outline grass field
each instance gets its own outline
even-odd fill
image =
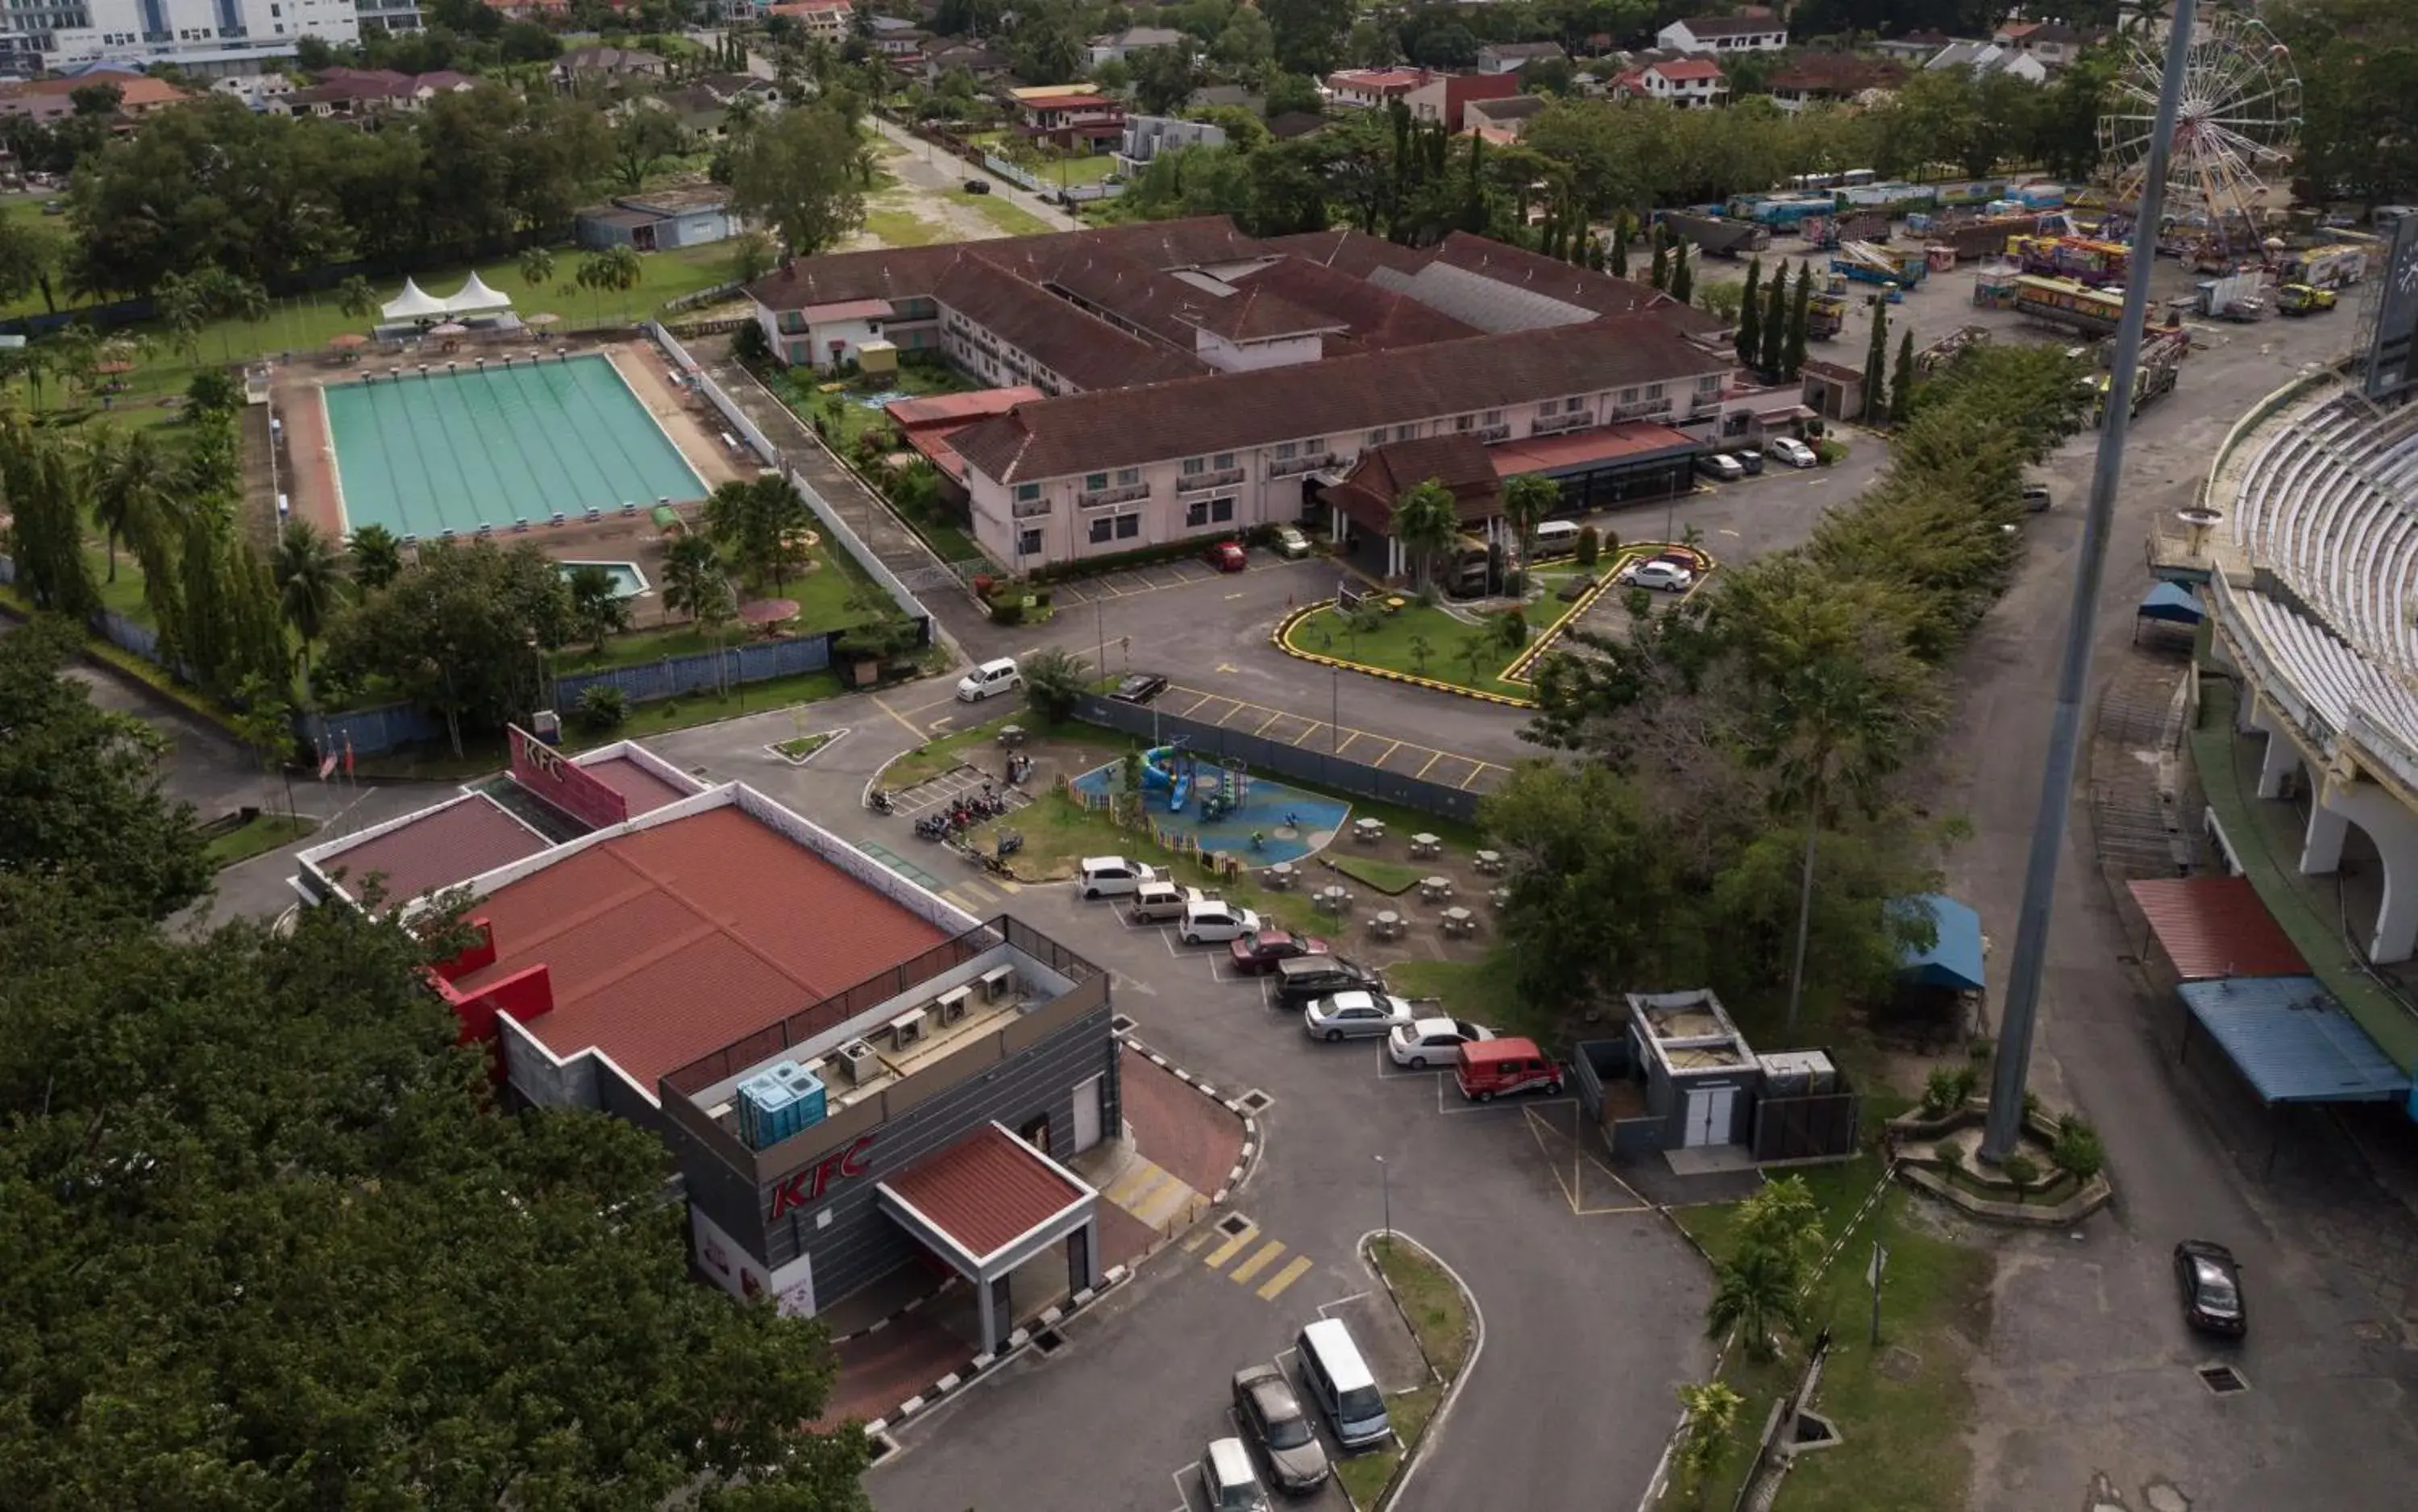
[[[1431,873],[1421,866],[1331,851],[1330,859],[1336,870],[1384,894],[1396,896],[1408,892]]]
[[[1003,236],[1014,237],[1047,234],[1058,228],[1038,216],[995,193],[987,195],[968,196],[968,201],[975,211],[990,221]]]
[[[1568,1036],[1553,1013],[1528,1004],[1517,990],[1511,964],[1499,947],[1480,961],[1405,960],[1385,969],[1389,988],[1403,997],[1438,999],[1447,1014],[1491,1027],[1502,1032],[1531,1037],[1550,1052],[1567,1049]]]
[[[866,213],[864,230],[889,248],[921,247],[948,239],[948,228],[904,210],[880,210]]]
[[[1288,631],[1285,643],[1293,649],[1329,656],[1365,666],[1402,673],[1509,697],[1527,698],[1528,689],[1503,680],[1499,675],[1516,654],[1493,638],[1488,627],[1469,623],[1441,606],[1424,605],[1405,597],[1400,609],[1383,616],[1373,629],[1357,633],[1331,604],[1304,617]]]
[[[1441,1402],[1446,1386],[1464,1367],[1477,1336],[1465,1297],[1447,1273],[1415,1246],[1384,1236],[1370,1244],[1370,1257],[1385,1279],[1434,1373],[1440,1378],[1387,1398],[1387,1413],[1395,1433],[1396,1448],[1345,1458],[1338,1463],[1338,1475],[1356,1506],[1370,1507],[1384,1494],[1402,1460],[1417,1444]]]
[[[872,586],[846,551],[819,547],[813,554],[816,569],[779,587],[778,596],[795,600],[800,610],[790,628],[803,634],[843,628],[865,622],[870,616],[850,602]],[[733,624],[723,629],[718,649],[715,638],[691,625],[678,623],[611,636],[600,655],[582,646],[559,652],[551,664],[557,673],[571,673],[637,664],[741,645],[745,628]]]

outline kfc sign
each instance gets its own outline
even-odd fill
[[[809,1206],[821,1200],[835,1178],[851,1179],[865,1174],[865,1154],[874,1137],[866,1134],[843,1150],[834,1152],[818,1164],[793,1172],[774,1187],[768,1218],[776,1220],[792,1209]]]

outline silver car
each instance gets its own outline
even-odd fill
[[[1281,1491],[1302,1495],[1321,1486],[1331,1474],[1331,1465],[1288,1379],[1273,1365],[1263,1364],[1244,1367],[1232,1377],[1235,1417],[1267,1468],[1269,1480]]]
[[[1313,1037],[1336,1043],[1347,1038],[1385,1037],[1396,1028],[1416,1021],[1411,1003],[1400,997],[1365,991],[1347,991],[1312,1001],[1304,1011],[1305,1030]]]

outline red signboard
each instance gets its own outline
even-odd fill
[[[597,830],[623,823],[628,817],[627,800],[619,792],[516,725],[508,727],[512,776],[521,787],[565,814]]]
[[[791,1209],[807,1206],[821,1199],[834,1178],[852,1179],[865,1174],[865,1153],[874,1138],[868,1134],[813,1166],[798,1169],[774,1187],[769,1217],[776,1220]]]

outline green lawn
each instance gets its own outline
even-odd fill
[[[1048,221],[996,193],[966,196],[967,202],[1004,236],[1015,237],[1047,234],[1058,229]]]
[[[1414,1246],[1382,1237],[1371,1244],[1370,1256],[1388,1283],[1427,1359],[1440,1378],[1391,1397],[1386,1404],[1397,1447],[1341,1459],[1337,1474],[1356,1506],[1371,1507],[1390,1484],[1403,1458],[1417,1445],[1443,1397],[1446,1386],[1464,1367],[1476,1335],[1465,1298],[1448,1274]]]
[[[870,616],[849,601],[863,594],[871,583],[844,551],[819,547],[814,555],[820,565],[814,572],[780,586],[777,596],[795,600],[800,609],[791,628],[803,634],[864,624]],[[716,650],[716,638],[689,624],[674,623],[650,629],[628,632],[609,638],[600,654],[583,646],[560,653],[553,660],[553,671],[564,674],[646,664],[668,658]],[[728,649],[742,644],[745,628],[732,624],[722,632],[719,648]]]
[[[1387,967],[1385,973],[1390,989],[1405,997],[1439,999],[1447,1014],[1489,1026],[1506,1033],[1528,1036],[1549,1050],[1566,1047],[1568,1035],[1554,1013],[1530,1005],[1518,992],[1511,965],[1500,946],[1480,961],[1406,960]]]
[[[1813,1291],[1807,1306],[1807,1336],[1828,1325],[1836,1342],[1826,1365],[1816,1408],[1837,1423],[1846,1441],[1841,1447],[1798,1458],[1789,1476],[1784,1503],[1791,1512],[1848,1512],[1875,1507],[1939,1507],[1962,1504],[1970,1468],[1965,1441],[1973,1407],[1964,1366],[1985,1344],[1990,1325],[1991,1257],[1985,1252],[1951,1243],[1930,1231],[1914,1195],[1893,1188]],[[1733,1352],[1726,1378],[1745,1399],[1728,1452],[1705,1504],[1727,1506],[1745,1473],[1771,1401],[1795,1386],[1802,1359],[1789,1356],[1760,1366]],[[1824,1236],[1831,1240],[1881,1175],[1877,1160],[1867,1153],[1848,1163],[1799,1170],[1824,1214]],[[1716,1257],[1726,1254],[1737,1217],[1733,1206],[1676,1209],[1674,1215]],[[1882,1295],[1880,1352],[1868,1345],[1872,1304],[1865,1275],[1875,1230],[1890,1255]]]
[[[1335,869],[1380,893],[1393,896],[1408,892],[1431,873],[1420,866],[1330,851],[1329,859]]]
[[[889,425],[884,409],[858,402],[860,393],[877,391],[920,396],[970,392],[976,388],[952,369],[935,364],[902,365],[889,379],[819,380],[811,372],[783,368],[770,386],[785,405],[810,425],[820,418],[829,431],[827,442],[842,458],[854,463],[853,446],[862,435]]]
[[[319,821],[309,817],[290,818],[285,815],[263,814],[236,829],[209,839],[206,852],[211,863],[221,869],[295,843],[314,832]]]
[[[1440,606],[1423,605],[1405,596],[1400,609],[1384,616],[1374,630],[1357,634],[1331,603],[1302,618],[1286,633],[1286,645],[1293,649],[1523,700],[1529,691],[1498,676],[1514,655],[1493,640],[1488,629],[1460,620]],[[1463,650],[1475,642],[1482,647],[1473,661]]]
[[[896,248],[919,247],[948,239],[948,228],[905,210],[879,210],[866,213],[864,230],[888,247]]]

